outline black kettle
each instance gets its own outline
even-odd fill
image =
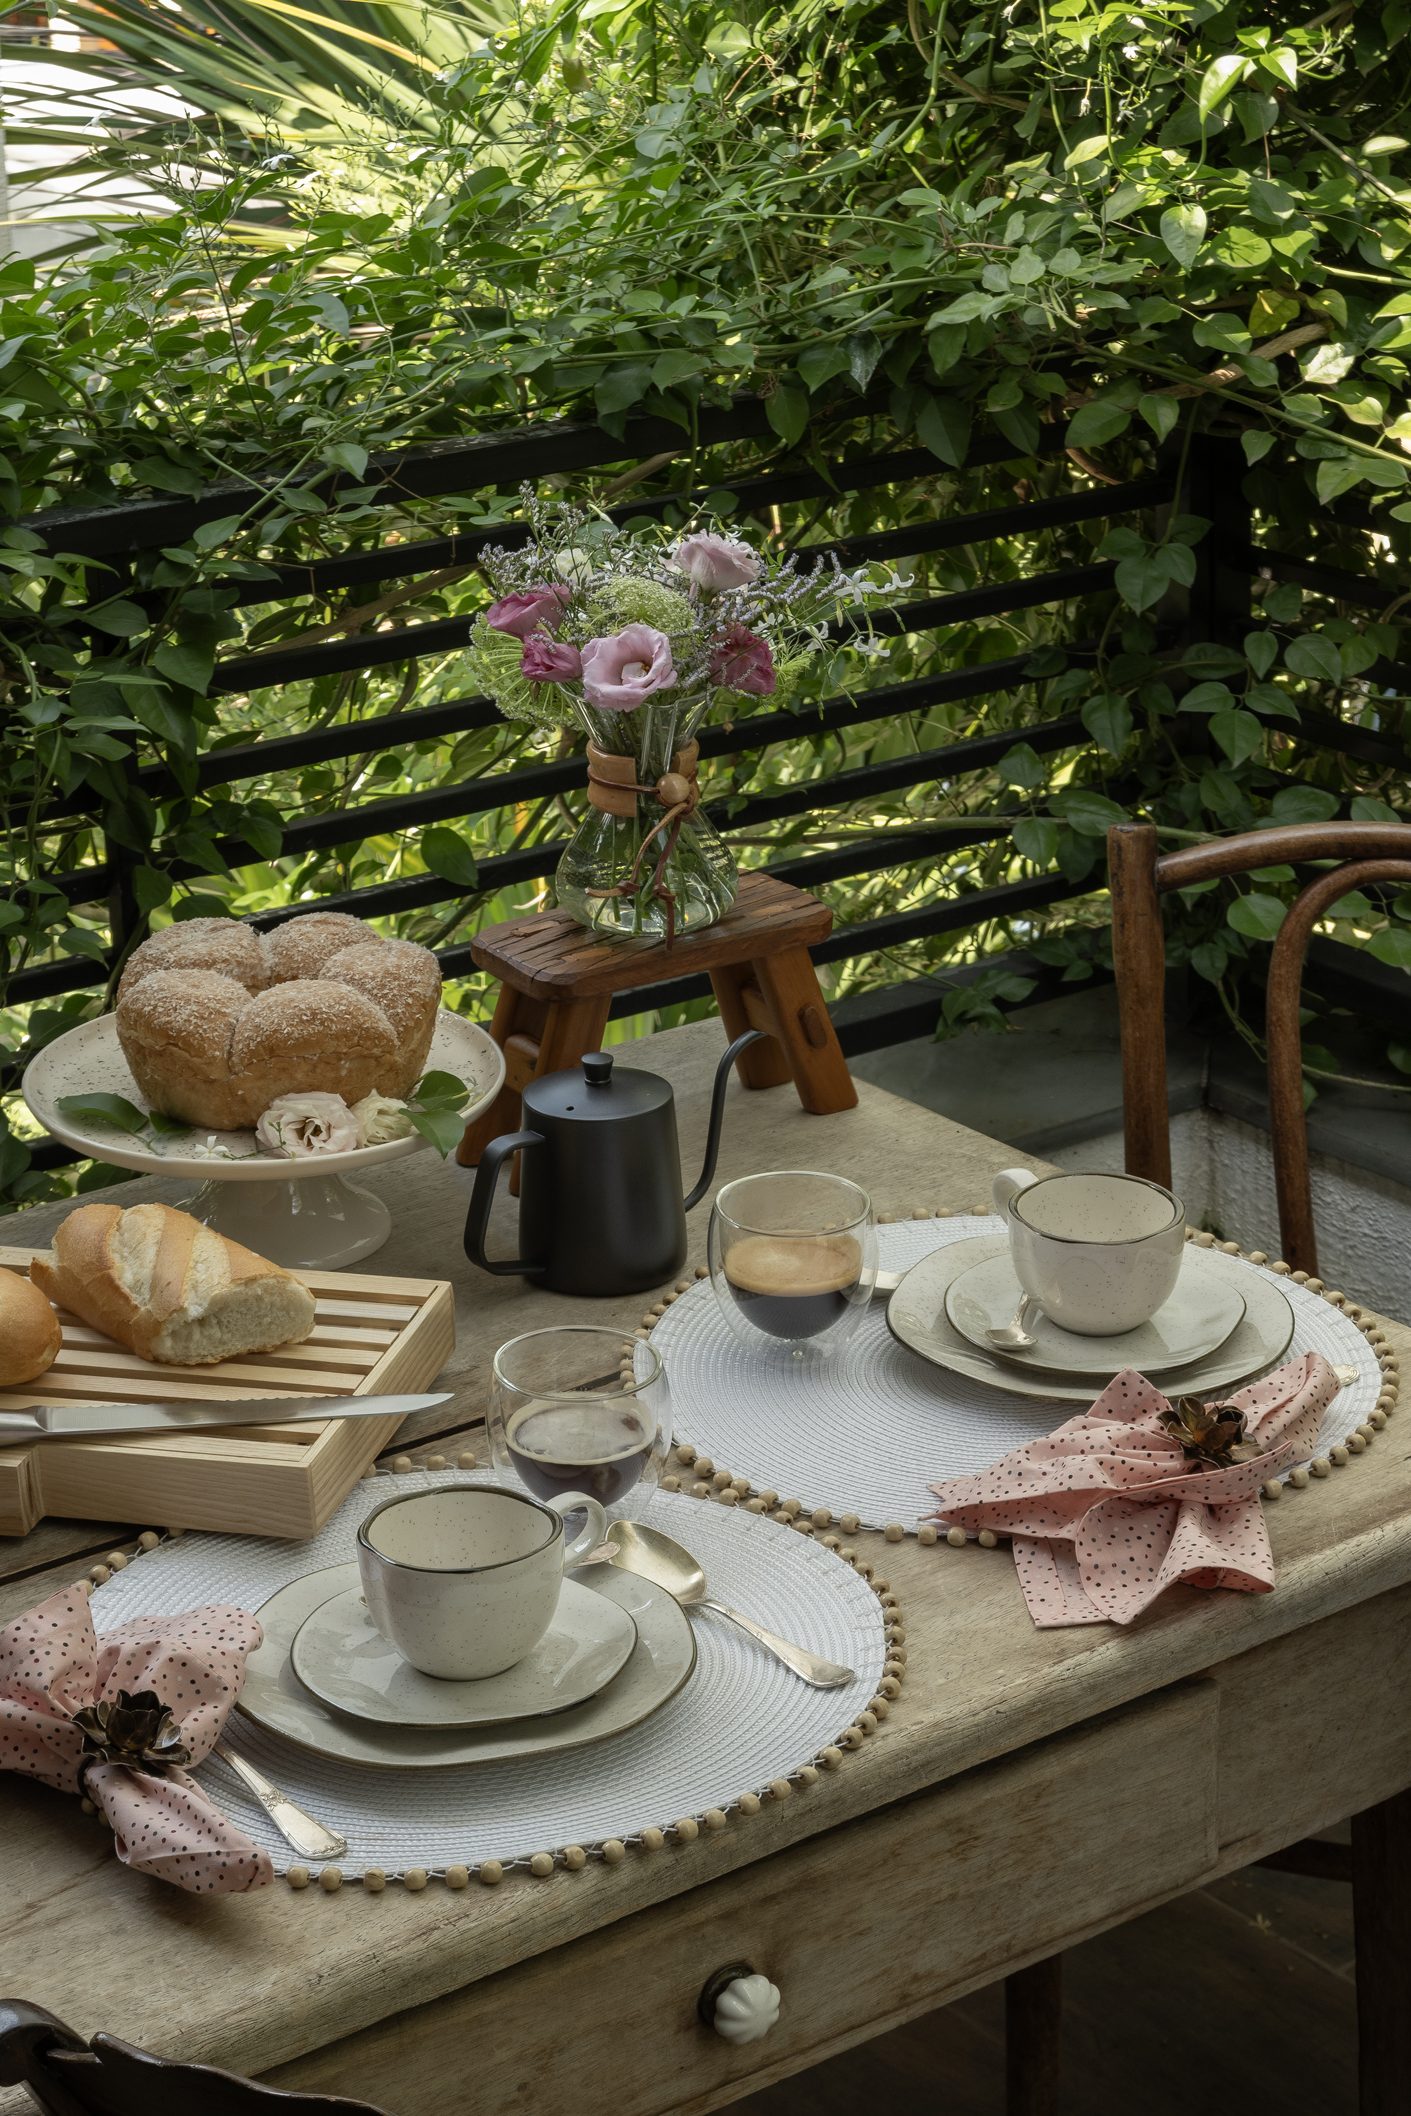
[[[728,1074],[737,1056],[761,1034],[751,1029],[730,1043],[718,1066],[713,1087],[703,1166],[699,1180],[683,1200],[673,1091],[668,1081],[648,1071],[616,1065],[607,1051],[585,1055],[579,1067],[532,1079],[521,1095],[526,1128],[492,1140],[480,1159],[465,1230],[464,1249],[471,1261],[494,1274],[531,1276],[555,1292],[584,1296],[618,1296],[655,1288],[681,1271],[687,1252],[685,1214],[706,1192],[716,1168]],[[500,1168],[515,1152],[521,1152],[520,1257],[495,1261],[486,1254],[487,1230]]]

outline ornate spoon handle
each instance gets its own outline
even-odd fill
[[[318,1859],[337,1859],[347,1852],[346,1840],[312,1817],[249,1762],[218,1741],[213,1751],[240,1779],[264,1808],[280,1833],[294,1849],[307,1857]]]
[[[704,1598],[695,1605],[713,1612],[737,1626],[808,1684],[822,1689],[843,1687],[854,1679],[854,1671],[824,1658],[771,1632],[747,1616],[710,1598]]]

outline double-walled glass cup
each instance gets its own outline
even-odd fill
[[[537,1329],[506,1342],[494,1356],[487,1424],[495,1466],[512,1471],[534,1496],[548,1503],[568,1491],[586,1494],[597,1500],[609,1515],[640,1514],[659,1480],[671,1443],[670,1397],[663,1361],[651,1345],[618,1330],[590,1324]]]
[[[756,1352],[799,1358],[833,1356],[852,1339],[870,1300],[877,1271],[877,1237],[871,1202],[866,1192],[848,1179],[820,1172],[774,1171],[741,1178],[723,1187],[716,1199],[709,1231],[709,1269],[721,1310],[738,1336]]]

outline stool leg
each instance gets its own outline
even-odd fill
[[[489,1108],[467,1126],[455,1157],[461,1166],[476,1166],[490,1140],[520,1127],[520,1081],[515,1080],[508,1069],[505,1083]],[[504,1052],[514,1036],[534,1042],[540,1033],[545,1010],[542,1003],[534,1001],[505,983],[500,989],[489,1033]]]
[[[535,1078],[575,1066],[585,1054],[600,1048],[609,1017],[611,994],[591,999],[549,1003],[539,1043],[539,1054],[535,1070]]]
[[[827,1114],[854,1107],[859,1099],[819,986],[816,970],[807,949],[801,946],[759,958],[754,969],[778,1039],[787,1052],[801,1102],[810,1113]]]
[[[728,1043],[752,1027],[765,1030],[767,1040],[749,1047],[736,1061],[736,1070],[743,1085],[750,1089],[768,1089],[788,1083],[794,1076],[789,1055],[773,1032],[771,1021],[750,963],[717,967],[709,974]]]
[[[1358,2116],[1404,2116],[1411,2103],[1411,1907],[1411,1791],[1405,1791],[1352,1818],[1352,1867],[1359,2055]]]
[[[1004,1981],[1005,2012],[1006,2116],[1057,2116],[1061,2027],[1061,1956],[1055,1955],[1009,1975]]]

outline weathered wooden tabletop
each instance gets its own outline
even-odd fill
[[[1207,1864],[1226,1868],[1401,1788],[1411,1776],[1407,1681],[1384,1658],[1411,1630],[1411,1410],[1345,1469],[1268,1509],[1279,1578],[1273,1595],[1173,1591],[1130,1632],[1102,1626],[1039,1633],[1028,1619],[1006,1551],[866,1544],[902,1599],[911,1660],[905,1689],[888,1720],[862,1750],[808,1791],[696,1843],[541,1882],[515,1875],[498,1889],[295,1895],[282,1885],[246,1898],[195,1899],[124,1870],[77,1802],[13,1778],[0,1781],[0,1992],[45,2004],[87,2034],[101,2029],[171,2054],[398,2103],[390,2087],[336,2057],[341,2040],[611,1925],[664,1904],[811,1838],[825,1857],[825,1833],[1058,1735],[1174,1686],[1175,1701],[1219,1688],[1219,1790],[1194,1788]],[[730,1095],[719,1181],[761,1166],[825,1166],[863,1181],[880,1211],[978,1203],[1014,1150],[863,1084],[856,1110],[823,1119],[803,1114],[790,1088]],[[633,1325],[646,1302],[573,1303],[471,1270],[460,1253],[467,1176],[423,1153],[380,1173],[376,1184],[393,1209],[395,1233],[379,1267],[454,1280],[459,1343],[447,1377],[457,1399],[419,1437],[466,1428],[481,1417],[489,1353],[508,1335],[574,1309]],[[137,1524],[46,1524],[0,1551],[0,1622],[84,1570]],[[721,1045],[716,1023],[654,1037],[633,1055],[676,1083],[687,1181],[694,1181],[709,1078]],[[1117,1914],[1081,1892],[1045,1930],[1027,1927],[1017,1901],[996,1901],[994,1942],[964,1966],[971,1985]],[[1333,1666],[1341,1671],[1340,1711],[1358,1733],[1342,1764],[1311,1744]],[[65,1208],[43,1207],[23,1215],[24,1240],[44,1240]],[[180,1184],[143,1178],[116,1195],[178,1198]],[[692,1264],[703,1256],[707,1207],[691,1216]],[[1241,1696],[1261,1700],[1243,1728],[1236,1714]],[[1411,1332],[1387,1325],[1399,1353],[1411,1346]],[[714,2084],[698,2105],[729,2097]],[[1373,1627],[1348,1615],[1382,1611]],[[502,1203],[501,1239],[514,1238]]]

